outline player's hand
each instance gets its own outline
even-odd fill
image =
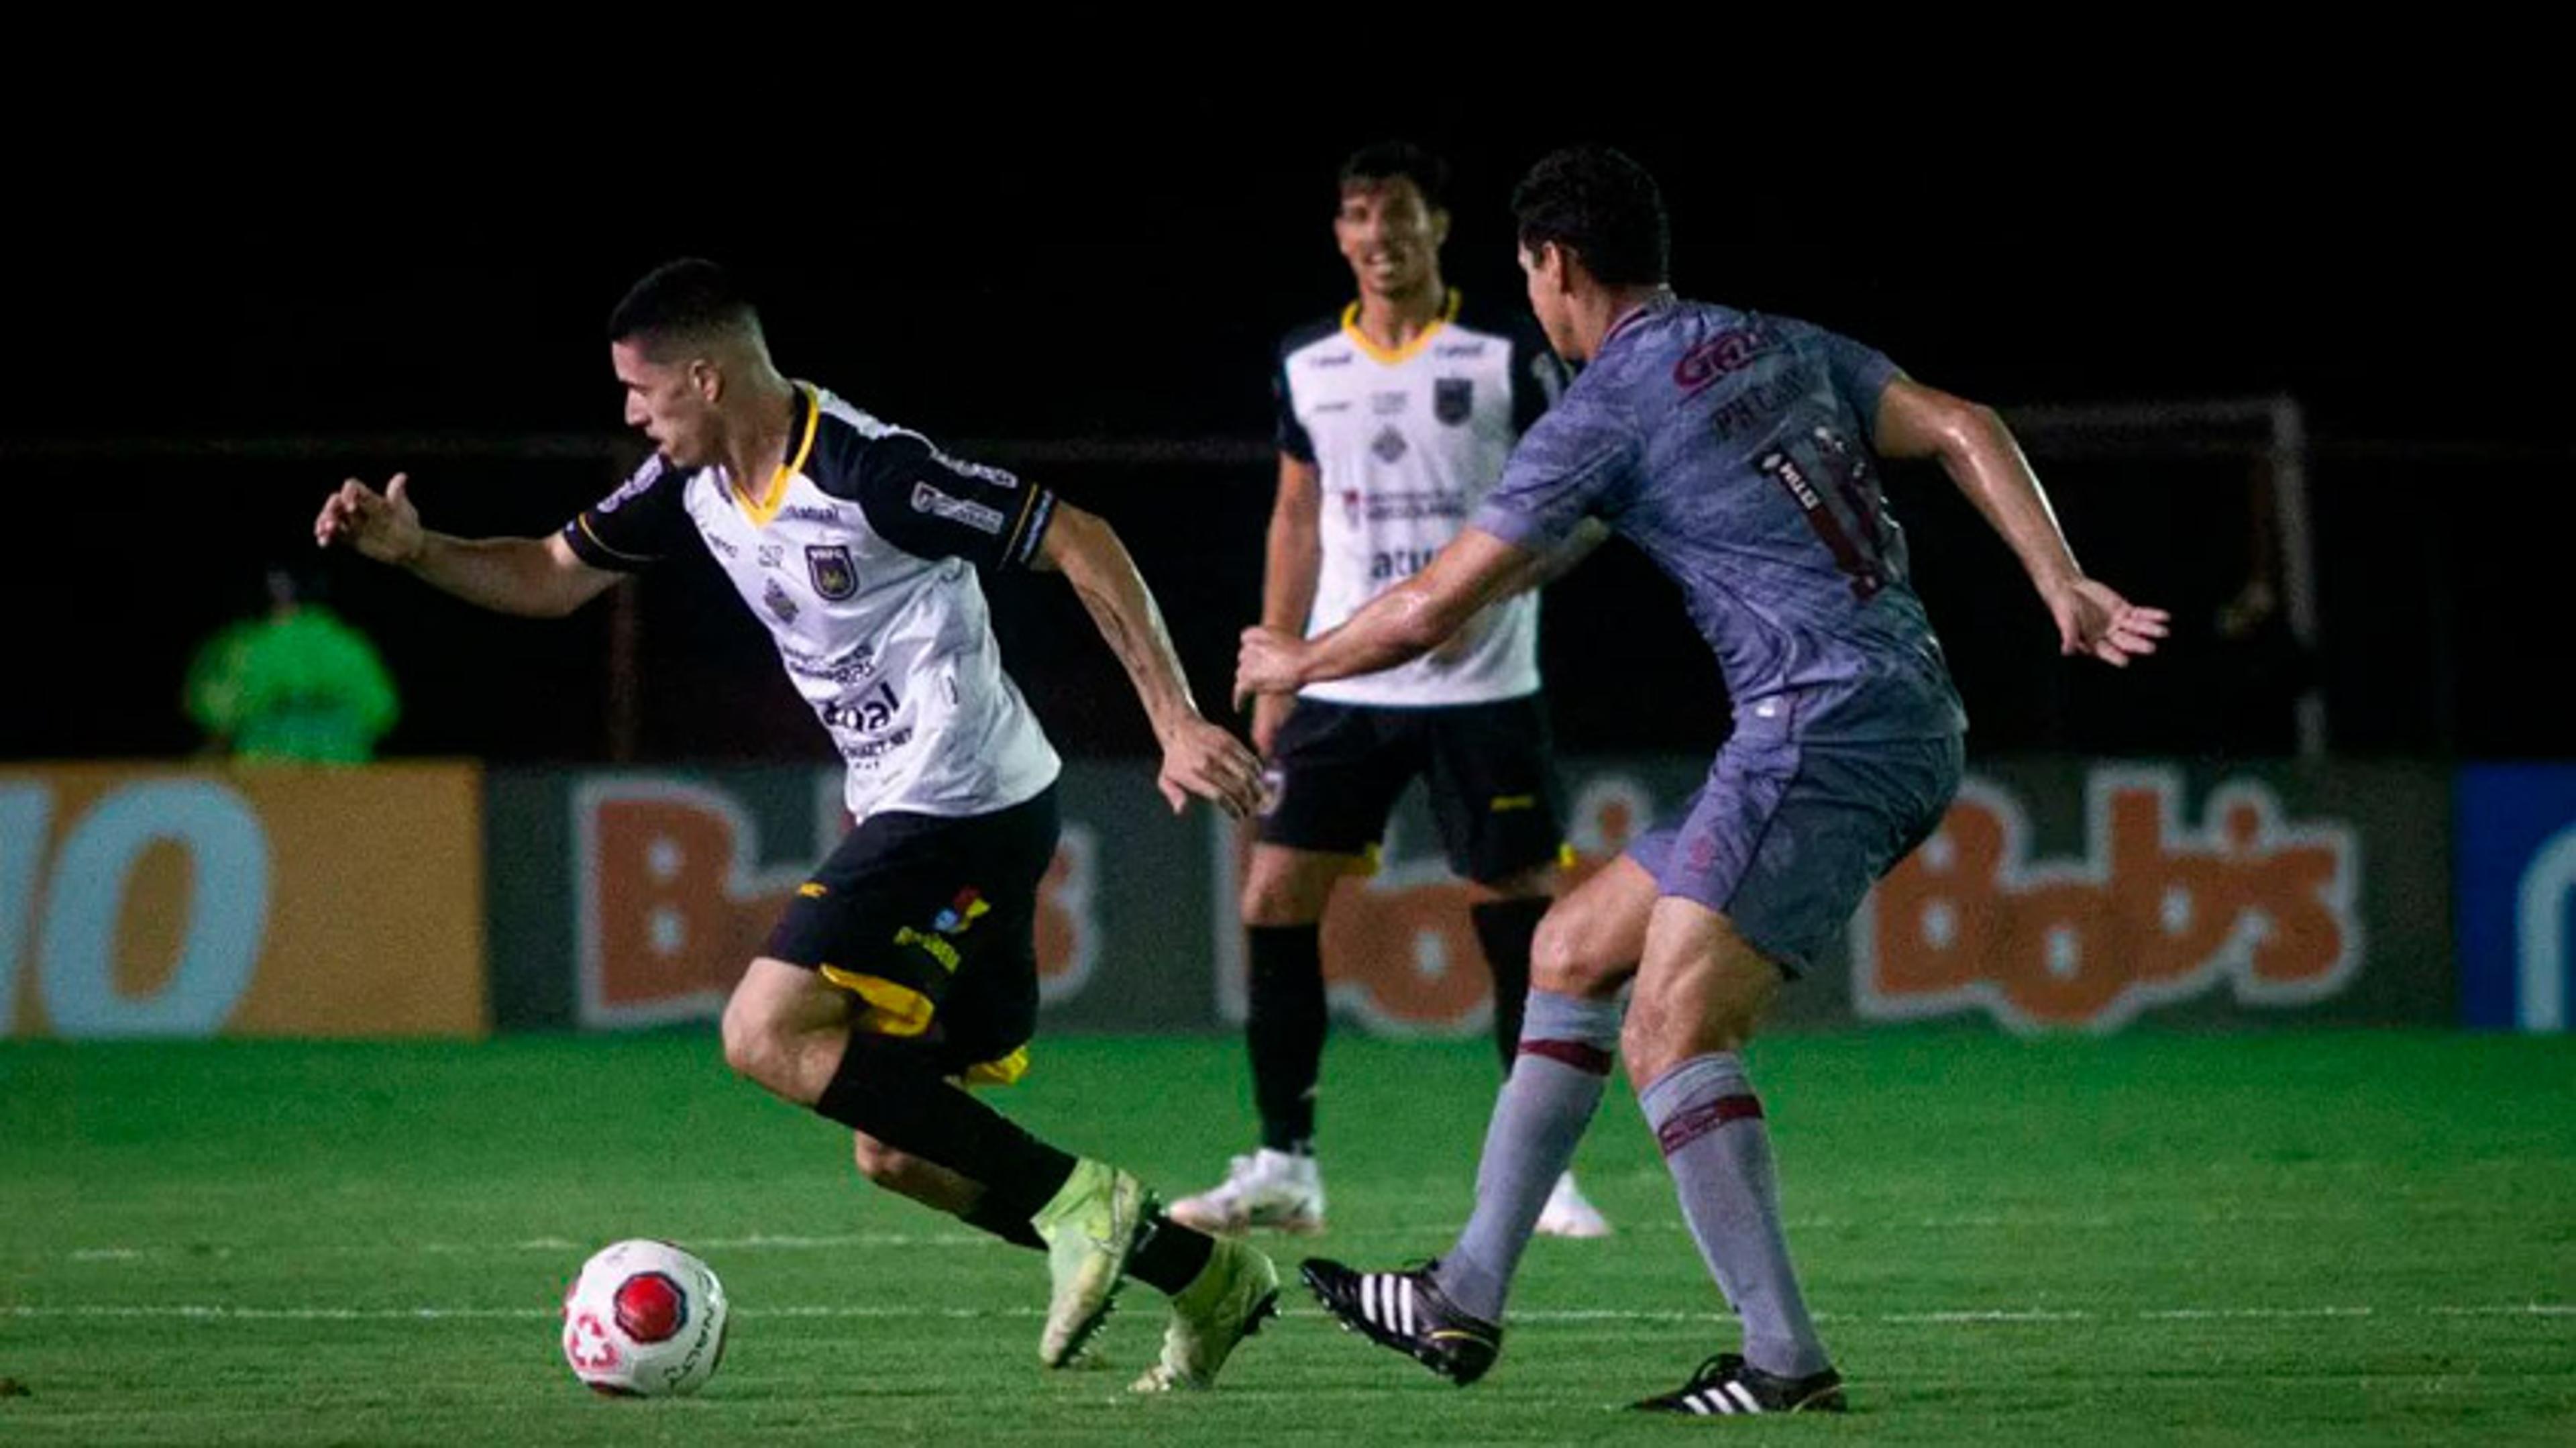
[[[1293,694],[1300,684],[1298,676],[1307,641],[1282,631],[1258,626],[1244,630],[1240,641],[1237,678],[1234,689],[1234,704],[1239,711],[1254,696]]]
[[[1231,818],[1242,819],[1258,811],[1263,790],[1261,763],[1233,734],[1195,715],[1177,724],[1164,739],[1164,760],[1156,783],[1176,815],[1183,812],[1191,795],[1212,801]]]
[[[1295,696],[1290,694],[1261,694],[1253,702],[1251,734],[1253,748],[1262,759],[1274,757],[1278,735],[1295,706]]]
[[[2067,656],[2087,655],[2117,667],[2125,667],[2132,657],[2151,654],[2169,633],[2169,614],[2165,610],[2134,605],[2108,586],[2092,579],[2079,579],[2051,591],[2046,598],[2060,633],[2061,653]]]
[[[361,555],[380,562],[402,566],[418,556],[424,544],[424,535],[416,509],[409,503],[407,474],[395,474],[382,495],[355,479],[349,479],[325,502],[315,522],[316,545],[326,548],[337,544],[355,547]]]

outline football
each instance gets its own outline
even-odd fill
[[[719,1278],[701,1259],[667,1242],[638,1239],[615,1243],[594,1254],[584,1265],[563,1300],[563,1353],[575,1376],[596,1391],[608,1395],[656,1397],[694,1393],[712,1377],[722,1358],[727,1334],[727,1302]]]

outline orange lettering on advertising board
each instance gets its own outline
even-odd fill
[[[2275,794],[2261,783],[2237,780],[2212,791],[2195,829],[2183,818],[2180,775],[2171,770],[2095,770],[2087,785],[2087,851],[2081,858],[2033,861],[2020,800],[1984,781],[1967,785],[1935,836],[1882,880],[1854,926],[1854,1002],[1865,1018],[1910,1019],[1983,1009],[2014,1030],[2113,1030],[2149,1006],[2202,995],[2224,984],[2244,1003],[2277,1006],[2309,1002],[2340,991],[2360,965],[2362,930],[2356,900],[2361,854],[2357,833],[2344,823],[2287,823]]]

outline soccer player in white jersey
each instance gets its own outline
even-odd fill
[[[1334,886],[1376,849],[1398,796],[1415,777],[1424,780],[1452,870],[1475,885],[1471,917],[1493,979],[1493,1037],[1507,1073],[1517,1055],[1532,938],[1548,905],[1564,836],[1537,663],[1538,598],[1527,591],[1487,609],[1453,644],[1426,659],[1258,701],[1253,740],[1270,762],[1275,795],[1261,822],[1240,899],[1249,966],[1247,1038],[1262,1139],[1213,1189],[1172,1204],[1174,1218],[1209,1232],[1321,1231],[1327,1202],[1314,1147],[1318,1081],[1328,1018],[1319,931]],[[1414,144],[1393,141],[1362,148],[1342,165],[1334,232],[1358,294],[1340,313],[1286,337],[1274,379],[1280,469],[1265,558],[1263,625],[1296,634],[1324,633],[1415,572],[1455,536],[1499,475],[1514,443],[1564,387],[1563,367],[1515,298],[1495,308],[1467,307],[1442,278],[1438,256],[1449,227],[1445,163]],[[1538,1230],[1566,1236],[1602,1236],[1610,1230],[1567,1173],[1557,1181]]]
[[[998,658],[981,579],[1019,570],[1063,573],[1126,668],[1164,749],[1158,784],[1176,813],[1195,794],[1242,818],[1260,797],[1259,761],[1197,710],[1151,594],[1106,523],[1005,472],[949,458],[928,441],[775,369],[753,307],[718,266],[687,259],[646,275],[615,310],[608,330],[627,417],[658,449],[621,488],[549,538],[460,539],[424,529],[400,475],[381,494],[353,479],[324,504],[315,533],[488,609],[558,617],[692,540],[707,548],[775,640],[789,674],[844,754],[853,830],[803,886],[727,1003],[721,1034],[728,1063],[773,1093],[853,1129],[861,1171],[880,1183],[1048,1257],[1053,1289],[1039,1354],[1049,1368],[1076,1360],[1130,1274],[1172,1295],[1161,1358],[1135,1383],[1139,1392],[1207,1387],[1235,1345],[1274,1310],[1277,1276],[1266,1256],[1164,1219],[1134,1175],[1041,1142],[961,1089],[964,1083],[1008,1083],[1023,1071],[1038,999],[1033,935],[1038,885],[1056,850],[1058,758]]]

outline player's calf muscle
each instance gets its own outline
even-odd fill
[[[1622,1048],[1637,1082],[1645,1083],[1692,1056],[1741,1049],[1751,1038],[1779,989],[1776,971],[1758,957],[1747,954],[1714,955],[1641,976],[1622,1031]]]

